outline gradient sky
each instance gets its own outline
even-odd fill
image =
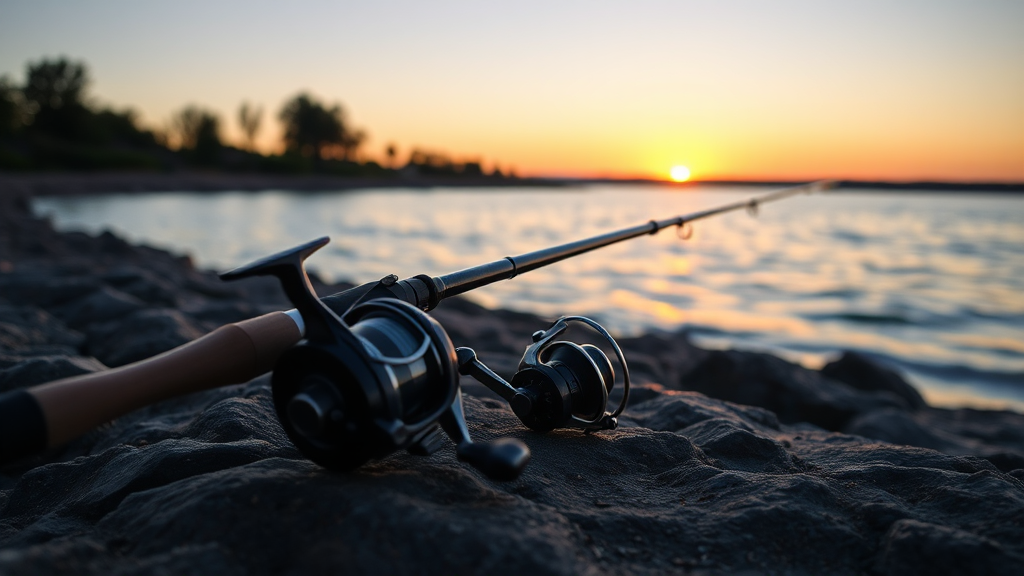
[[[147,126],[164,127],[175,110],[194,102],[224,114],[228,137],[237,139],[236,110],[244,99],[265,107],[261,147],[274,150],[281,132],[275,116],[285,100],[302,89],[343,104],[351,121],[371,135],[363,154],[377,159],[390,141],[404,154],[417,146],[516,169],[520,175],[666,176],[671,165],[688,165],[696,178],[834,178],[1024,181],[1024,1],[1002,1],[643,1],[455,2],[197,2],[0,0],[0,73],[22,83],[26,62],[62,55],[86,61],[93,76],[92,94],[99,103],[137,109]]]

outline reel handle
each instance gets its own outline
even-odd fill
[[[466,347],[461,347],[456,349],[460,374],[471,376],[507,401],[515,414],[522,420],[532,411],[537,398],[535,394],[523,388],[515,388],[480,361],[473,349]]]

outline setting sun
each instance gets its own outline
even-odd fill
[[[673,181],[678,182],[683,182],[687,181],[690,177],[690,171],[687,167],[683,166],[673,166],[670,171],[671,177]]]

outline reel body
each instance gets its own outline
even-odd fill
[[[272,377],[274,404],[280,423],[296,447],[314,462],[331,469],[349,470],[403,448],[417,454],[430,454],[442,446],[441,429],[455,442],[458,456],[495,480],[511,480],[518,476],[529,460],[529,449],[517,440],[503,439],[488,443],[474,443],[470,437],[463,413],[455,347],[440,325],[417,307],[394,298],[376,298],[356,302],[340,317],[318,299],[302,266],[306,258],[329,241],[325,237],[221,275],[226,280],[262,275],[276,276],[304,322],[305,338],[279,358]]]
[[[457,377],[451,367],[455,348],[436,321],[407,304],[396,300],[373,300],[357,306],[341,320],[350,327],[349,339],[341,345],[307,341],[287,351],[279,361],[272,378],[275,407],[283,426],[293,443],[312,460],[328,468],[350,470],[367,461],[413,445],[436,424],[442,413],[449,409],[459,391]]]

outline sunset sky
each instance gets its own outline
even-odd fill
[[[671,166],[689,166],[694,178],[799,179],[820,177],[899,180],[1024,181],[1024,3],[1018,0],[785,2],[599,1],[485,2],[151,2],[121,1],[73,2],[0,0],[0,73],[21,84],[27,62],[62,55],[87,62],[94,80],[91,93],[100,104],[136,108],[147,127],[164,128],[173,112],[192,102],[222,113],[230,140],[239,139],[235,112],[244,100],[264,106],[261,148],[275,151],[280,135],[277,113],[284,101],[302,89],[343,104],[352,123],[370,133],[363,157],[380,158],[387,143],[397,144],[401,157],[416,146],[530,175],[668,177]]]

